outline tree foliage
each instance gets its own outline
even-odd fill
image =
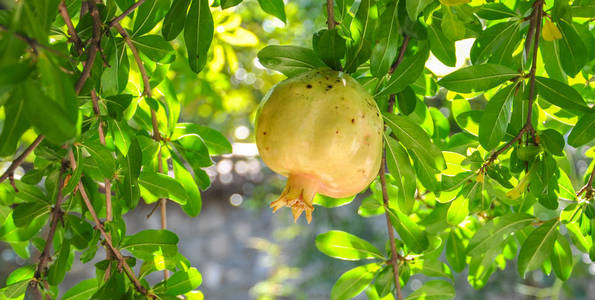
[[[312,45],[268,45],[256,55],[261,65],[290,77],[311,69],[326,67],[350,73],[374,96],[385,118],[385,160],[378,178],[356,213],[367,218],[385,214],[389,235],[385,248],[338,229],[318,235],[314,244],[323,253],[338,259],[361,261],[360,265],[342,274],[330,292],[331,299],[349,299],[364,291],[369,299],[402,298],[400,289],[414,273],[438,279],[429,281],[405,299],[454,299],[454,275],[468,267],[468,283],[475,288],[482,288],[494,272],[516,259],[520,277],[539,269],[567,281],[573,274],[572,246],[595,260],[594,161],[574,186],[567,158],[574,149],[586,149],[587,156],[594,156],[595,120],[593,77],[595,35],[590,21],[595,14],[593,1],[506,1],[492,2],[456,0],[338,0],[326,2],[328,26],[312,34]],[[106,249],[106,258],[95,264],[97,277],[81,281],[63,295],[63,299],[151,298],[174,299],[179,295],[199,299],[195,291],[202,282],[201,274],[177,251],[178,235],[165,229],[166,219],[162,214],[163,229],[127,234],[123,215],[136,208],[140,200],[164,209],[167,203],[180,206],[188,216],[197,216],[201,209],[201,194],[211,183],[204,169],[212,164],[212,156],[231,152],[231,145],[221,133],[209,127],[180,121],[183,102],[169,72],[183,69],[200,75],[184,79],[187,87],[197,79],[220,77],[224,65],[237,70],[237,59],[232,47],[258,46],[258,36],[240,26],[239,14],[228,11],[243,0],[101,0],[21,0],[0,11],[0,106],[4,116],[0,136],[0,155],[12,161],[0,178],[0,238],[20,256],[28,259],[30,243],[41,253],[37,263],[13,271],[0,291],[0,299],[23,298],[28,289],[57,299],[58,288],[79,252],[83,264],[93,260],[100,246]],[[427,67],[430,54],[447,67],[460,66],[454,42],[474,37],[468,62],[446,75],[432,73]],[[288,19],[282,0],[257,0],[261,9],[284,23]],[[331,207],[348,203],[352,199],[319,199],[314,203]],[[164,271],[165,280],[152,286],[144,278],[155,271]],[[14,176],[18,166],[34,155],[31,168],[21,177]],[[208,86],[200,91],[229,88]]]

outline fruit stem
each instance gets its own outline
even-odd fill
[[[305,212],[308,225],[311,221],[314,208],[312,204],[313,199],[317,192],[320,185],[320,182],[318,178],[306,175],[294,174],[289,174],[289,176],[284,190],[280,197],[276,201],[271,202],[270,207],[273,208],[273,212],[275,212],[282,207],[286,206],[291,208],[294,219],[295,223],[302,213]]]

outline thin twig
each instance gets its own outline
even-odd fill
[[[595,176],[595,165],[592,170],[591,174],[587,183],[584,187],[581,188],[577,194],[577,198],[578,197],[582,194],[585,193],[585,199],[586,199],[590,200],[594,195],[593,183]]]
[[[387,190],[385,174],[386,174],[386,145],[384,145],[383,149],[381,166],[380,167],[379,173],[382,191],[383,200],[383,204],[391,249],[391,257],[390,262],[393,268],[394,281],[396,289],[397,300],[403,300],[400,283],[399,274],[399,258],[401,257],[397,251],[394,233],[394,229],[390,220],[389,211],[389,198]],[[409,41],[409,36],[405,35],[403,41],[396,59],[388,73],[391,75],[402,61]],[[391,95],[388,106],[387,111],[392,114],[395,96]]]
[[[36,55],[38,52],[38,48],[41,48],[53,53],[59,56],[71,59],[68,55],[50,47],[50,46],[43,44],[36,40],[24,34],[14,31],[10,30],[7,26],[0,24],[0,30],[3,30],[9,32],[13,34],[19,39],[25,42],[32,48]]]
[[[397,59],[391,66],[390,70],[389,71],[389,75],[393,75],[392,74],[396,69],[401,62],[402,62],[404,55],[406,51],[405,51],[408,45],[410,38],[407,34],[404,34],[402,44],[399,50],[399,53]]]
[[[385,211],[385,215],[388,231],[390,243],[391,251],[391,257],[390,262],[393,268],[393,272],[397,295],[398,300],[403,300],[400,284],[399,273],[399,267],[398,256],[394,233],[394,230],[391,223],[389,213],[389,198],[387,190],[385,174],[386,172],[386,151],[384,150],[379,174],[381,183],[383,200],[383,206]]]
[[[543,0],[539,0],[534,3],[535,22],[534,20],[535,26],[529,28],[533,30],[533,33],[528,33],[527,39],[533,38],[532,65],[529,74],[530,79],[529,86],[529,92],[527,118],[524,125],[515,137],[491,155],[482,168],[482,169],[486,167],[496,160],[498,156],[508,150],[513,144],[522,139],[522,138],[525,133],[529,133],[531,136],[535,136],[535,129],[533,128],[532,121],[533,105],[535,98],[535,83],[537,60],[537,54],[540,35],[543,12]],[[530,43],[526,43],[524,47],[531,47]],[[527,48],[524,49],[528,52]]]
[[[32,153],[35,148],[42,142],[45,137],[43,135],[39,135],[28,148],[26,148],[22,154],[16,158],[6,170],[0,177],[0,183],[7,179],[7,178],[11,178],[13,176],[14,172],[24,161],[28,155]]]
[[[328,30],[332,30],[335,28],[336,24],[334,16],[334,4],[333,0],[327,0],[327,20]]]
[[[112,27],[119,23],[119,22],[131,13],[139,6],[143,3],[144,3],[145,0],[139,0],[139,1],[133,4],[120,15],[116,17],[108,23],[108,27]]]
[[[104,239],[105,242],[114,255],[118,261],[119,265],[122,266],[127,276],[131,280],[138,292],[149,297],[153,297],[147,290],[140,282],[131,268],[126,261],[125,257],[121,253],[112,243],[112,242],[102,223],[99,219],[89,198],[87,194],[84,186],[80,180],[78,186],[78,190],[95,224],[95,228],[100,231],[100,233]],[[69,151],[69,158],[71,167],[73,170],[76,169],[76,162],[72,151]]]
[[[123,38],[133,54],[134,57],[143,81],[143,94],[147,97],[151,97],[151,89],[148,76],[137,49],[133,43],[125,29],[117,22],[113,25]],[[150,110],[151,114],[153,134],[153,139],[159,144],[162,140],[159,130],[156,112],[151,108]],[[161,198],[159,201],[161,217],[161,229],[167,229],[166,208],[167,199]],[[163,171],[162,153],[159,149],[158,156],[158,172],[162,173]],[[169,274],[168,270],[164,269],[164,278],[167,279]]]
[[[70,34],[70,38],[69,39],[74,43],[75,49],[79,55],[81,55],[83,50],[82,42],[81,41],[77,33],[70,17],[64,0],[62,0],[59,5],[58,8],[61,15],[68,29],[68,33]]]
[[[81,76],[77,82],[75,88],[76,93],[79,94],[88,78],[90,77],[91,70],[96,58],[98,50],[100,40],[101,36],[101,22],[96,4],[92,1],[85,2],[89,5],[91,15],[93,19],[93,32],[90,47],[88,51],[88,57],[83,68]]]
[[[62,190],[64,183],[64,173],[68,165],[66,161],[63,160],[58,179],[58,187],[56,203],[52,210],[51,214],[52,216],[49,229],[44,248],[40,255],[39,262],[35,274],[35,278],[42,281],[42,278],[45,274],[46,270],[46,266],[51,257],[50,252],[53,245],[53,241],[54,235],[58,225],[59,220],[62,218],[64,212],[62,211],[61,206],[63,201],[63,197]]]

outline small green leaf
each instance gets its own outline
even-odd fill
[[[25,102],[15,92],[4,105],[4,117],[0,138],[0,157],[3,157],[11,155],[15,152],[19,141],[24,133],[30,126],[25,116]],[[7,75],[10,71],[4,71]],[[14,72],[12,69],[10,73]]]
[[[494,149],[500,142],[504,136],[511,118],[513,100],[516,89],[516,85],[511,85],[498,91],[490,100],[486,106],[480,122],[478,135],[480,144],[488,151]]]
[[[162,255],[167,257],[176,255],[177,251],[177,244],[179,239],[175,233],[167,230],[144,230],[132,236],[126,236],[121,243],[121,248],[129,251],[140,259],[147,260],[152,260],[155,253],[159,253]]]
[[[552,266],[557,277],[564,281],[568,280],[571,274],[574,265],[572,253],[568,240],[562,235],[558,235],[558,236],[554,245],[553,253],[551,257],[552,262]]]
[[[344,56],[346,51],[345,40],[339,34],[337,29],[330,30],[324,29],[314,34],[313,39],[313,48],[323,61],[330,67],[335,70],[342,70],[341,60]]]
[[[220,0],[221,4],[221,8],[224,9],[230,8],[236,6],[242,2],[242,0]],[[213,6],[215,6],[214,3]]]
[[[492,26],[483,31],[475,41],[471,50],[470,55],[471,61],[475,64],[486,61],[490,56],[494,54],[500,49],[513,37],[519,33],[520,23],[516,21],[510,21],[512,22],[499,23]],[[513,53],[507,53],[510,55]]]
[[[416,21],[420,13],[422,13],[425,8],[426,7],[434,1],[435,0],[406,0],[406,7],[409,18],[413,21]]]
[[[166,64],[172,63],[175,59],[175,53],[173,47],[162,36],[158,35],[146,35],[138,37],[133,37],[132,41],[140,52],[147,56],[151,60],[155,62]]]
[[[429,48],[426,43],[421,49],[419,49],[418,53],[411,57],[409,57],[403,60],[396,69],[384,88],[379,91],[375,96],[380,96],[398,93],[417,80],[417,79],[422,73],[425,67],[425,62],[427,61],[429,54]]]
[[[539,133],[539,136],[542,143],[548,151],[555,155],[562,156],[565,155],[563,151],[565,144],[564,137],[557,131],[553,129],[547,129]],[[595,124],[595,118],[594,120],[594,126]]]
[[[276,17],[285,23],[286,22],[286,18],[284,4],[283,0],[258,0],[258,2],[262,9],[264,11],[267,13]]]
[[[170,1],[158,0],[147,0],[137,8],[134,23],[133,29],[131,35],[133,37],[142,35],[150,31],[163,19],[167,12],[169,7]]]
[[[557,229],[558,221],[556,218],[543,224],[532,232],[527,238],[521,247],[518,258],[518,272],[523,278],[527,272],[538,269],[545,260],[549,258],[553,250],[556,239],[559,234]]]
[[[186,13],[191,0],[173,0],[172,4],[164,19],[162,30],[162,35],[166,41],[170,41],[176,38],[181,32],[184,27],[184,25],[186,18]]]
[[[469,214],[469,199],[466,194],[462,189],[461,192],[450,204],[447,214],[447,223],[451,225],[455,226],[461,223]],[[470,188],[473,192],[477,188],[474,183]]]
[[[70,269],[70,265],[68,264],[69,256],[71,255],[70,246],[70,241],[63,239],[61,247],[58,257],[49,268],[47,275],[47,280],[49,284],[55,286],[61,283],[64,279],[67,269]]]
[[[188,200],[186,204],[182,206],[183,209],[189,216],[194,217],[200,213],[202,205],[201,195],[196,183],[193,178],[192,174],[188,171],[180,160],[176,156],[172,156],[172,161],[174,172],[175,179],[182,185],[188,196]]]
[[[74,286],[64,293],[61,299],[64,300],[85,300],[90,299],[93,294],[97,291],[98,287],[97,278],[92,278],[90,279],[82,280]]]
[[[23,227],[30,223],[37,218],[44,216],[50,213],[50,207],[47,203],[43,202],[32,202],[30,203],[24,203],[20,204],[14,208],[13,213],[14,224],[19,227]]]
[[[399,47],[400,38],[398,12],[398,6],[396,2],[388,5],[384,12],[380,17],[379,23],[384,25],[382,26],[378,26],[375,34],[375,38],[377,41],[372,51],[370,61],[370,72],[377,77],[381,77],[387,74],[397,55]]]
[[[313,200],[313,204],[314,204],[330,208],[335,207],[343,206],[348,204],[352,202],[355,197],[355,196],[340,198],[334,198],[317,193],[314,198]]]
[[[384,140],[387,142],[386,149],[386,160],[389,172],[395,179],[396,186],[398,187],[397,194],[398,195],[397,200],[399,210],[404,213],[409,213],[413,207],[415,199],[414,198],[416,190],[416,177],[408,155],[404,147],[391,137],[388,137]]]
[[[536,217],[522,213],[514,213],[512,214],[507,214],[493,219],[480,228],[471,239],[467,247],[467,255],[473,256],[480,255],[490,249],[500,245],[510,233],[516,232],[526,227],[534,221]]]
[[[439,80],[438,84],[452,91],[466,93],[476,91],[484,91],[495,87],[508,80],[520,75],[518,72],[507,67],[493,64],[481,64],[463,68],[453,72]]]
[[[207,60],[207,54],[213,38],[214,22],[210,10],[208,0],[192,0],[184,26],[184,38],[188,55],[189,63],[192,70],[197,73],[201,71],[205,65]]]
[[[506,18],[519,17],[518,15],[504,4],[502,3],[487,3],[482,6],[476,14],[481,18],[489,20],[493,20],[502,19]]]
[[[565,72],[572,77],[576,76],[587,62],[588,56],[588,52],[586,47],[575,28],[573,24],[564,19],[560,19],[558,23],[560,31],[562,35],[562,39],[557,41],[560,48],[560,61]]]
[[[186,204],[188,201],[188,196],[185,191],[183,186],[177,181],[173,178],[161,173],[156,173],[152,171],[145,171],[144,168],[139,177],[138,181],[142,186],[148,190],[154,195],[159,198],[168,198],[182,205]]]
[[[429,241],[423,229],[409,218],[408,216],[398,211],[391,208],[389,211],[389,215],[391,222],[399,235],[407,247],[412,251],[416,253],[420,253],[427,249],[429,245]]]
[[[356,236],[346,232],[333,230],[323,234],[319,234],[316,238],[316,246],[318,250],[331,257],[338,258],[344,260],[357,260],[375,258],[384,259],[384,257],[378,249],[368,242]]]
[[[190,268],[185,271],[180,271],[175,273],[168,279],[164,282],[158,283],[154,288],[155,293],[164,293],[173,296],[180,295],[195,289],[202,283],[202,276],[196,268]]]
[[[447,66],[452,67],[456,66],[456,60],[455,43],[446,37],[442,31],[442,29],[437,24],[433,24],[428,27],[428,37],[430,44],[430,49],[433,54],[443,63]]]
[[[451,266],[456,272],[461,272],[465,268],[466,264],[465,257],[466,257],[466,253],[464,245],[461,239],[457,235],[454,231],[451,231],[448,238],[446,246],[446,257],[448,262]]]
[[[289,77],[292,77],[307,71],[325,66],[325,65],[311,49],[295,46],[280,46],[272,45],[264,48],[258,52],[258,58],[261,64],[266,67],[280,72]]]
[[[171,139],[176,140],[184,136],[191,135],[197,135],[203,140],[207,147],[210,155],[216,155],[227,154],[232,152],[232,147],[230,143],[225,136],[218,131],[208,127],[192,123],[178,123],[175,128]]]
[[[450,7],[443,6],[443,16],[441,22],[441,27],[443,32],[448,39],[452,41],[462,40],[465,36],[466,29],[465,28],[465,24],[451,11]]]
[[[568,144],[574,147],[579,147],[586,144],[595,139],[595,112],[590,112],[592,113],[587,113],[580,117],[574,128],[573,128],[568,137]]]
[[[376,0],[362,0],[355,15],[355,17],[350,24],[351,40],[347,40],[347,47],[345,69],[346,73],[351,73],[355,72],[358,66],[366,61],[370,57],[372,49],[372,37],[378,16],[378,11],[376,3]]]
[[[453,299],[455,296],[455,290],[453,286],[449,283],[445,281],[439,280],[433,280],[424,283],[421,287],[408,296],[405,300],[442,300]]]
[[[555,105],[567,110],[580,113],[585,112],[590,112],[590,109],[585,102],[580,94],[573,88],[566,84],[553,79],[537,76],[535,79],[535,85],[537,92],[542,98]]]
[[[379,264],[375,263],[360,266],[352,269],[342,274],[341,276],[334,285],[331,291],[330,300],[339,300],[350,299],[358,295],[368,287],[373,280],[377,272],[381,269]]]
[[[385,122],[392,129],[395,136],[408,150],[413,152],[420,159],[424,161],[424,163],[437,170],[441,170],[445,168],[446,164],[442,153],[438,147],[432,143],[426,133],[416,124],[405,117],[392,114],[383,114]]]
[[[115,161],[111,151],[107,147],[103,145],[97,140],[86,141],[82,144],[87,151],[91,155],[92,159],[96,162],[96,166],[100,169],[104,177],[110,179],[114,173],[115,167]]]

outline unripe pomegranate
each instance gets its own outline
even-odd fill
[[[322,69],[307,72],[279,83],[268,92],[261,103],[256,122],[256,141],[259,152],[264,161],[273,171],[288,177],[286,186],[280,197],[270,205],[275,211],[284,206],[291,207],[295,222],[305,210],[307,222],[311,222],[313,207],[312,202],[316,193],[336,198],[352,196],[364,189],[377,175],[381,161],[383,121],[376,103],[366,90],[349,75],[333,70]]]

